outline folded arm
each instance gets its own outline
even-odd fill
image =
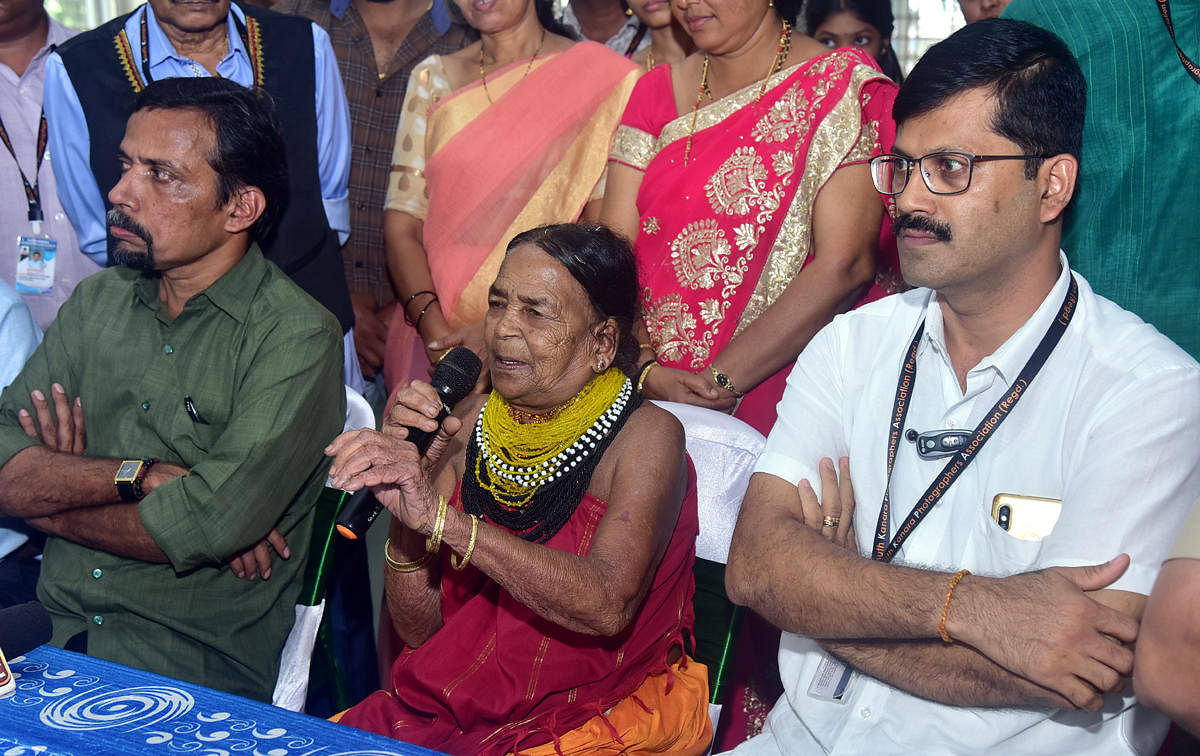
[[[1098,567],[1057,568],[1005,578],[969,576],[956,588],[945,627],[950,636],[996,662],[991,666],[958,649],[938,658],[933,640],[940,644],[940,621],[951,574],[887,564],[864,558],[822,536],[821,532],[806,524],[799,490],[788,482],[765,473],[756,473],[747,493],[731,547],[727,584],[731,599],[751,607],[783,629],[817,639],[866,642],[834,649],[862,664],[868,672],[919,695],[969,694],[982,702],[995,695],[1007,705],[1047,705],[1047,696],[1012,679],[1013,675],[1045,687],[1074,706],[1096,709],[1101,703],[1096,691],[1113,690],[1132,667],[1132,652],[1124,645],[1136,639],[1137,620],[1087,594],[1114,582],[1129,564],[1127,556]],[[961,674],[965,677],[960,690],[939,689],[943,676]],[[915,662],[931,657],[939,663],[925,669]],[[879,639],[919,642],[915,644],[879,644]]]
[[[899,641],[820,641],[822,647],[857,669],[888,684],[920,697],[954,706],[1003,707],[1053,707],[1066,709],[1083,708],[1095,710],[1102,704],[1101,692],[1121,689],[1131,670],[1127,660],[1120,663],[1120,672],[1098,661],[1093,664],[1096,686],[1079,679],[1070,698],[1010,671],[966,643],[947,644],[939,639]],[[1114,590],[1102,590],[1087,594],[1093,599],[1133,618],[1139,617],[1145,596]]]

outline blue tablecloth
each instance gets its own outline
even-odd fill
[[[235,756],[418,756],[432,751],[226,693],[43,645],[25,656],[9,661],[18,686],[14,695],[0,699],[0,753],[9,756],[82,756],[88,754]]]

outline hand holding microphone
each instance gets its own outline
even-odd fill
[[[437,417],[438,425],[451,414],[454,407],[471,392],[477,381],[482,368],[482,362],[468,347],[455,347],[439,362],[430,381],[441,401],[441,408]],[[337,519],[337,529],[345,538],[356,539],[364,535],[384,507],[365,487],[348,498]],[[423,429],[406,426],[408,440],[414,444],[423,456],[437,435],[437,429],[428,431]]]

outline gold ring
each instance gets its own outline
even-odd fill
[[[830,516],[824,516],[822,523],[822,527],[828,527],[835,528],[839,525],[840,521],[840,517]]]

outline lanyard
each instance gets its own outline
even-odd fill
[[[877,561],[890,562],[908,537],[974,458],[994,432],[1010,413],[1035,377],[1057,344],[1073,316],[1078,298],[1078,286],[1072,275],[1067,293],[1058,312],[1041,341],[1005,395],[997,401],[975,429],[972,438],[950,459],[913,509],[889,544],[888,538],[890,521],[890,485],[896,454],[916,380],[916,358],[925,324],[923,320],[907,352],[898,382],[887,449],[887,477],[871,557]]]
[[[33,183],[31,184],[21,168],[8,132],[0,118],[0,138],[15,161],[24,186],[29,210],[29,221],[42,220],[42,214],[40,202],[40,194],[38,186],[38,176],[47,145],[47,123],[43,110],[40,115],[40,120],[37,137],[37,149]]]
[[[1159,9],[1177,51],[1178,56],[1184,67],[1195,81],[1200,82],[1200,67],[1185,54],[1179,46],[1175,36],[1173,24],[1169,7],[1169,0],[1157,0]]]
[[[140,60],[143,77],[143,86],[147,86],[154,81],[150,72],[147,13],[146,7],[144,5],[140,17]],[[255,54],[255,47],[251,44],[246,27],[235,14],[233,19],[244,47],[251,58],[254,88],[261,88],[263,79],[259,58]]]

